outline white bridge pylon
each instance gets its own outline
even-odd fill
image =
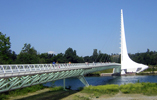
[[[121,74],[126,74],[128,72],[133,72],[138,73],[148,68],[148,66],[143,64],[135,63],[137,62],[132,61],[128,55],[126,43],[125,35],[124,24],[123,15],[123,11],[121,8]]]

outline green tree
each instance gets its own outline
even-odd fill
[[[11,52],[10,51],[11,44],[10,41],[10,37],[7,37],[6,34],[4,34],[0,32],[0,64],[3,64],[8,63],[8,62],[10,59]]]
[[[132,59],[136,62],[145,64],[150,65],[156,65],[157,63],[157,52],[155,51],[150,51],[148,48],[147,51],[142,53],[130,54],[129,55],[131,59]]]
[[[93,62],[92,57],[93,56],[86,56],[83,58],[85,63],[86,62],[92,63]]]
[[[96,61],[98,56],[97,49],[94,49],[93,52],[93,56],[92,54],[93,60],[94,61]]]
[[[68,48],[65,52],[65,55],[64,56],[66,60],[66,62],[73,62],[73,61],[75,54],[72,48]]]
[[[19,63],[28,64],[32,64],[39,63],[39,57],[36,50],[34,49],[35,48],[30,46],[32,45],[25,43],[23,48],[22,49],[20,53],[17,57],[17,62]]]
[[[63,53],[61,53],[57,54],[54,58],[54,62],[55,61],[59,63],[65,63],[66,61],[66,60]]]
[[[68,48],[65,52],[64,56],[65,62],[70,62],[75,63],[84,62],[82,57],[77,56],[76,50],[71,49],[73,48]]]
[[[13,51],[10,50],[10,60],[9,60],[11,64],[16,64],[17,54]]]
[[[54,59],[54,54],[43,53],[39,55],[40,59],[39,58],[39,63],[52,63]]]

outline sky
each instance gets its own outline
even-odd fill
[[[76,51],[78,56],[91,56],[93,52],[93,49],[101,50],[102,53],[109,53],[107,54],[116,53],[120,53],[120,12],[123,8],[124,22],[128,52],[129,53],[146,52],[148,48],[152,51],[157,51],[157,14],[157,0],[0,0],[0,31],[8,37],[10,37],[11,46],[11,50],[16,52],[18,55],[25,43],[29,44],[36,49],[38,53],[45,53],[49,52],[60,53],[64,53],[69,47]]]

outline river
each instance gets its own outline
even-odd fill
[[[145,75],[139,76],[141,75],[138,75],[134,76],[116,76],[118,77],[112,76],[114,77],[110,76],[92,77],[85,77],[85,78],[89,84],[90,85],[96,86],[98,85],[113,84],[118,84],[118,85],[130,83],[135,83],[139,81],[140,82],[150,82],[157,83],[157,75]],[[75,78],[69,78],[67,79],[66,80],[66,84],[67,88],[69,86],[71,86],[71,89],[76,90],[80,87],[84,87],[84,85],[79,79]],[[55,81],[54,85],[57,86],[63,86],[63,80],[59,80]],[[49,83],[43,84],[46,86],[51,86],[51,82],[47,82]]]

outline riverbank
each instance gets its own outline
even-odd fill
[[[136,75],[157,75],[157,71],[151,72],[153,71],[143,71],[145,72],[136,73]]]
[[[11,97],[7,100],[105,100],[103,99],[108,100],[156,100],[157,96],[148,96],[141,94],[125,94],[120,92],[114,95],[115,94],[105,94],[98,97],[93,96],[93,94],[85,93],[80,92],[82,91],[76,91],[72,90],[68,91],[59,91],[53,92],[49,89],[45,89],[38,91],[34,93],[30,93],[26,95],[22,96]]]
[[[92,74],[86,75],[87,77],[90,76],[129,76],[142,75],[157,75],[157,71],[154,71],[154,73],[150,72],[146,72],[136,73],[132,73],[122,74],[124,75],[120,74],[108,73]]]
[[[157,71],[145,71],[138,73],[129,73],[122,75],[123,74],[119,75],[121,74],[116,74],[112,73],[112,69],[107,70],[109,71],[104,71],[106,70],[97,72],[86,74],[85,76],[89,77],[94,76],[128,76],[141,75],[157,75]]]
[[[46,89],[39,91],[37,91],[37,92],[33,94],[33,93],[28,94],[24,96],[20,96],[14,97],[9,98],[8,100],[105,100],[103,99],[108,100],[156,100],[157,96],[146,96],[142,94],[128,94],[118,93],[114,95],[110,95],[106,94],[103,95],[98,98],[94,97],[92,97],[92,95],[87,93],[83,93],[76,91],[68,91],[52,92],[48,92],[48,90],[44,90]]]
[[[92,86],[81,88],[79,89],[81,90],[74,90],[64,91],[62,87],[49,88],[45,88],[41,90],[34,92],[18,96],[11,96],[7,99],[12,100],[49,100],[105,100],[123,100],[121,99],[128,100],[132,99],[145,100],[152,100],[157,98],[157,83],[133,83],[135,84],[130,83],[129,84],[119,85],[121,86],[114,84],[106,85]]]
[[[128,94],[118,93],[114,95],[105,94],[97,98],[98,97],[94,97],[90,94],[88,94],[77,92],[79,93],[77,93],[70,95],[69,96],[62,99],[60,100],[156,100],[157,96],[146,96],[142,94]]]

